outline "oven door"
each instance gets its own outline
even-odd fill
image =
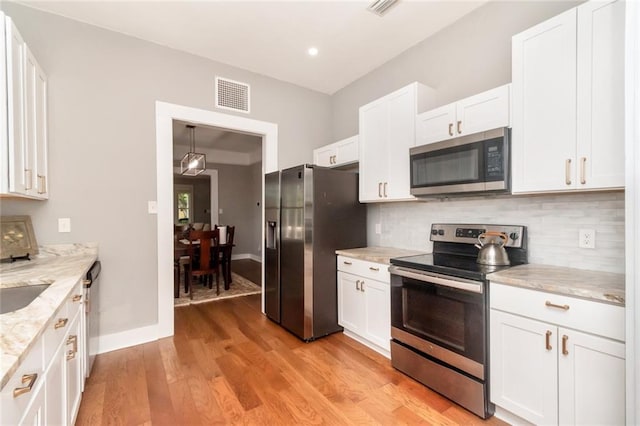
[[[483,380],[485,376],[487,329],[485,286],[482,281],[475,281],[393,266],[389,270],[391,274],[391,334],[393,339]]]

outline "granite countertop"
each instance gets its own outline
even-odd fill
[[[374,247],[368,247],[340,250],[336,250],[336,254],[353,258],[389,265],[391,258],[424,254],[426,254],[426,252],[388,247],[372,246]]]
[[[94,243],[87,244],[69,244],[39,247],[40,253],[31,260],[0,264],[0,287],[17,287],[29,285],[52,284],[27,306],[18,310],[0,315],[0,390],[4,387],[53,318],[58,310],[70,295],[72,289],[86,273],[98,256],[98,246]]]
[[[487,279],[494,282],[569,296],[578,297],[595,301],[608,303],[621,306],[625,306],[625,278],[624,274],[585,270],[557,266],[534,264],[527,264],[514,267],[487,275]]]

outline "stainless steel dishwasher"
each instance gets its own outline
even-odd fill
[[[85,355],[86,377],[89,377],[94,361],[98,351],[99,323],[99,277],[101,270],[101,262],[96,260],[87,273],[86,278],[83,282],[84,286],[85,314],[85,330],[86,346]]]

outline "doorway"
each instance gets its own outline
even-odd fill
[[[173,236],[171,231],[173,220],[173,191],[168,189],[173,187],[173,120],[179,120],[236,131],[258,136],[262,138],[262,175],[278,169],[277,159],[278,155],[277,124],[226,114],[182,106],[158,101],[156,105],[156,129],[157,203],[158,208],[157,225],[158,271],[158,338],[173,336],[174,326],[172,252]],[[261,235],[264,235],[264,183],[262,183],[261,206]],[[264,292],[263,290],[262,311],[264,311]],[[264,274],[262,274],[262,287],[264,291]],[[262,253],[262,262],[264,265],[264,253]]]

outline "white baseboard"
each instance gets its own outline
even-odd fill
[[[116,333],[100,336],[98,342],[98,353],[100,354],[137,345],[154,341],[158,339],[158,331],[157,324],[147,326]]]
[[[259,262],[263,261],[259,255],[244,253],[246,254],[232,254],[232,260],[250,259]]]
[[[347,329],[343,329],[343,334],[359,342],[389,359],[390,359],[390,351],[385,349],[370,341]]]

